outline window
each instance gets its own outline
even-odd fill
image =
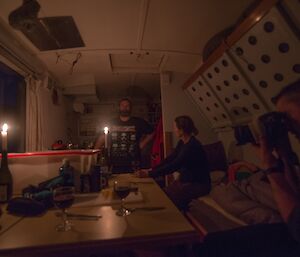
[[[25,81],[23,77],[4,64],[0,62],[0,125],[6,122],[9,126],[8,135],[8,152],[25,152],[25,123],[26,101],[26,92]],[[0,148],[2,151],[2,145],[1,143]]]

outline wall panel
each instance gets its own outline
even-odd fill
[[[194,101],[200,108],[210,123],[211,126],[216,127],[225,126],[231,124],[231,120],[228,114],[226,109],[224,107],[220,102],[211,88],[201,76],[188,88],[188,92],[192,97]]]
[[[230,52],[238,64],[251,82],[250,82],[258,93],[265,101],[270,109],[275,109],[275,107],[271,101],[271,98],[284,86],[300,78],[300,45],[298,39],[278,10],[277,8],[273,8],[262,20],[239,40],[232,48]]]

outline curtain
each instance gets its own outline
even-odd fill
[[[39,151],[45,150],[44,149],[45,144],[43,134],[45,130],[45,121],[44,119],[46,115],[43,112],[44,108],[43,107],[42,91],[48,82],[48,76],[43,80],[37,80],[31,76],[30,76],[25,79],[26,83],[26,152]]]

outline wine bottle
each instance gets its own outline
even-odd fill
[[[64,185],[67,186],[73,186],[74,184],[74,169],[70,164],[70,160],[66,158],[64,158],[62,162],[62,166],[59,169],[59,175],[63,177],[64,181]]]
[[[13,180],[12,175],[9,169],[8,164],[8,159],[7,152],[3,150],[2,155],[1,165],[0,172],[0,202],[3,203],[7,202],[12,196],[13,188]]]
[[[104,173],[109,173],[110,166],[109,159],[108,149],[107,148],[103,148],[101,152],[99,163],[99,164],[101,167],[101,171]]]

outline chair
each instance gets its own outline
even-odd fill
[[[223,144],[221,141],[218,141],[218,142],[206,145],[203,146],[205,152],[208,160],[210,171],[219,170],[226,171],[227,169],[227,160],[226,155]]]

